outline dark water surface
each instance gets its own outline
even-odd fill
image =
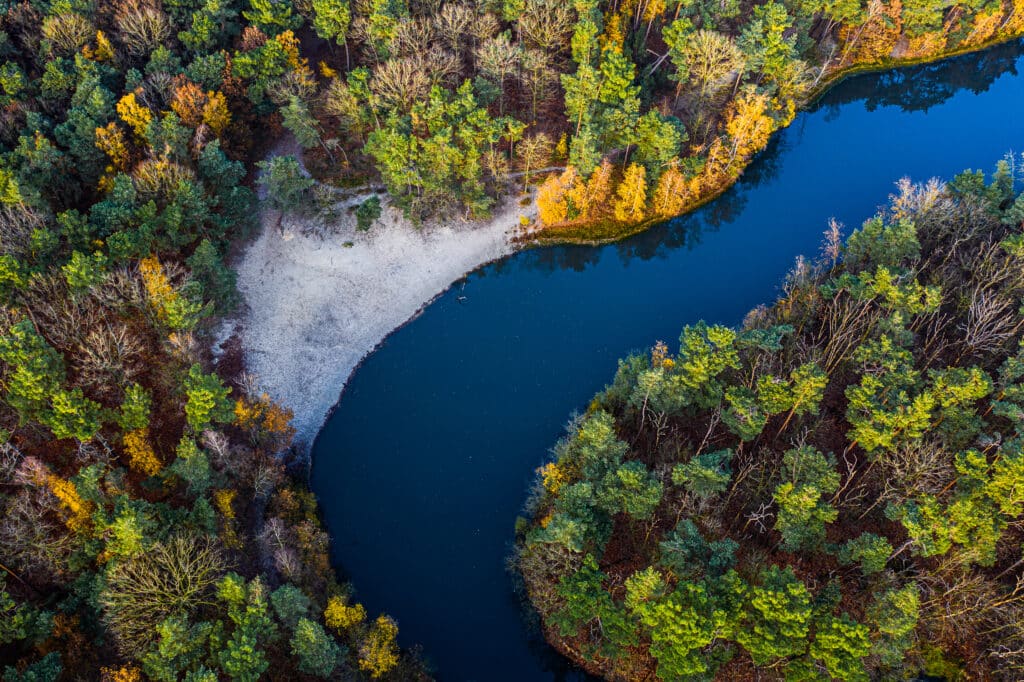
[[[966,167],[989,170],[1008,150],[1024,151],[1024,79],[1020,75],[1022,45],[1016,43],[932,65],[860,77],[844,82],[778,136],[733,189],[697,213],[664,224],[623,243],[599,248],[546,248],[520,253],[470,274],[384,343],[356,372],[314,448],[313,488],[319,497],[333,541],[333,559],[353,581],[371,614],[383,610],[398,619],[402,644],[422,644],[441,681],[582,680],[525,625],[504,564],[527,487],[569,417],[612,377],[618,357],[662,339],[673,347],[682,325],[702,319],[736,325],[753,305],[770,302],[798,254],[816,255],[830,216],[854,228],[884,202],[898,178],[950,177]]]

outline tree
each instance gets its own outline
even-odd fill
[[[744,604],[740,622],[735,629],[735,640],[747,650],[756,665],[765,665],[781,658],[799,655],[807,650],[812,608],[810,595],[806,587],[794,574],[791,568],[781,569],[777,566],[771,566],[759,576],[761,584],[750,588]]]
[[[236,277],[235,271],[225,265],[216,248],[208,239],[203,239],[196,248],[192,255],[186,261],[196,281],[202,286],[204,297],[212,299],[215,303],[219,312],[226,313],[233,309],[237,302]]]
[[[726,129],[732,141],[731,155],[726,168],[731,168],[733,162],[738,159],[744,159],[764,148],[774,127],[772,120],[766,113],[768,102],[766,95],[746,93],[737,98],[727,117]]]
[[[388,616],[380,615],[369,629],[359,648],[358,660],[360,669],[366,672],[374,679],[379,678],[397,666],[399,661],[396,639],[398,631],[397,625]]]
[[[614,206],[614,212],[616,220],[626,223],[637,223],[642,222],[645,216],[645,210],[647,199],[646,169],[637,163],[632,163],[627,167],[623,178],[617,189],[617,199]]]
[[[520,62],[520,54],[518,48],[512,45],[507,32],[484,41],[476,50],[476,60],[478,68],[484,73],[498,81],[499,91],[499,114],[504,116],[505,86],[505,79],[511,74],[515,72]]]
[[[308,617],[311,612],[311,601],[302,591],[293,585],[286,583],[270,594],[270,601],[278,618],[285,626],[294,631],[302,618]]]
[[[257,181],[266,189],[268,198],[275,209],[284,212],[296,211],[304,202],[307,191],[316,183],[305,173],[294,156],[276,156],[268,161],[260,161],[257,165],[263,172]]]
[[[864,575],[869,575],[883,571],[894,549],[887,539],[872,533],[865,532],[855,538],[850,540],[842,546],[838,554],[839,561],[843,564],[859,563]]]
[[[777,82],[795,57],[795,36],[786,35],[793,22],[786,10],[785,6],[773,0],[768,2],[754,8],[753,19],[743,30],[739,42],[739,48],[746,57],[746,66],[749,71],[760,73]]]
[[[560,175],[551,174],[538,188],[536,199],[539,217],[542,223],[548,226],[555,225],[565,222],[569,217],[569,207],[567,192],[579,180],[574,168],[569,167]]]
[[[853,620],[844,613],[837,617],[829,617],[816,624],[814,638],[811,642],[809,652],[811,657],[821,661],[832,678],[852,682],[867,682],[870,678],[860,660],[871,652],[871,641],[869,637],[869,628]]]
[[[743,68],[744,64],[743,54],[732,38],[712,30],[702,29],[687,38],[685,45],[679,52],[679,57],[685,64],[685,69],[699,86],[698,103],[703,104],[710,88],[717,88],[717,84],[728,75]]]
[[[38,660],[30,664],[21,673],[14,666],[5,666],[3,677],[4,682],[58,682],[64,670],[61,660],[61,655],[57,652],[50,652]]]
[[[313,27],[318,36],[326,40],[332,40],[339,45],[345,44],[351,19],[349,4],[344,0],[312,0],[313,20]]]
[[[782,535],[782,547],[788,551],[814,550],[825,541],[825,525],[835,520],[839,514],[831,505],[821,499],[824,494],[834,493],[839,487],[839,476],[835,469],[835,460],[833,456],[826,456],[807,445],[786,451],[783,456],[783,483],[776,487],[773,497],[779,508],[775,527]]]
[[[294,95],[289,98],[288,102],[280,111],[282,118],[282,125],[294,135],[296,140],[305,149],[309,149],[321,144],[321,138],[318,121],[312,114],[304,101]]]
[[[531,172],[545,165],[550,159],[552,151],[552,140],[546,133],[541,132],[528,137],[524,137],[516,148],[516,155],[520,161],[524,179],[524,192],[529,185]]]
[[[563,636],[574,636],[585,625],[595,622],[600,633],[600,645],[603,655],[615,657],[623,648],[636,644],[637,636],[624,608],[614,603],[602,584],[606,576],[599,570],[592,555],[587,555],[578,571],[562,578],[557,589],[564,602],[563,608],[552,616],[552,622]]]
[[[167,17],[161,10],[154,6],[133,3],[135,7],[129,6],[124,8],[116,15],[115,22],[122,45],[129,55],[136,58],[145,58],[165,45],[171,34],[171,25]]]
[[[381,217],[382,211],[380,199],[377,195],[373,195],[362,202],[356,210],[357,229],[361,231],[369,230],[372,225]]]
[[[632,461],[623,464],[613,471],[609,471],[604,477],[596,494],[597,504],[609,514],[625,513],[634,518],[642,520],[650,517],[660,502],[663,490],[661,482],[646,468],[642,462]]]
[[[224,563],[219,551],[209,538],[187,534],[178,534],[163,542],[155,542],[143,553],[129,560],[113,564],[107,572],[105,588],[99,597],[107,624],[116,637],[119,648],[125,655],[139,656],[154,638],[153,624],[162,622],[171,615],[185,615],[212,603],[210,591],[224,570]]]
[[[291,642],[291,648],[293,655],[297,657],[299,662],[298,669],[305,673],[326,679],[332,674],[336,667],[341,650],[337,644],[324,630],[320,624],[302,616],[297,622]]]
[[[702,652],[721,634],[721,627],[724,623],[725,614],[716,607],[715,601],[703,584],[681,582],[673,592],[665,599],[640,602],[635,609],[641,621],[651,632],[651,653],[658,662],[658,677],[662,679],[682,679],[703,675],[709,671],[709,664]]]
[[[671,533],[658,545],[661,553],[660,563],[678,576],[688,578],[704,577],[718,579],[728,575],[736,563],[736,552],[739,546],[735,541],[727,539],[707,541],[692,520],[682,518]]]
[[[664,117],[655,111],[649,111],[638,119],[634,140],[636,145],[634,160],[644,165],[650,178],[657,178],[676,156],[687,137],[681,121],[673,117]]]
[[[343,597],[331,596],[328,601],[324,614],[324,620],[327,627],[340,631],[345,631],[363,623],[366,618],[365,608],[360,604],[348,605]]]
[[[190,368],[184,384],[187,401],[185,407],[187,422],[194,433],[200,433],[215,422],[228,423],[233,419],[233,405],[227,397],[232,388],[224,386],[219,376],[215,374],[204,374],[199,364],[193,364]]]
[[[689,185],[685,177],[676,164],[670,164],[659,177],[651,203],[651,210],[654,215],[663,218],[669,218],[679,215],[684,209],[690,196]]]
[[[297,28],[300,22],[299,18],[293,16],[291,4],[282,0],[248,0],[250,9],[242,11],[243,17],[250,21],[268,35],[274,36],[284,31]]]
[[[732,450],[721,450],[710,452],[706,452],[693,457],[686,463],[676,465],[672,470],[671,477],[674,484],[683,486],[691,493],[703,499],[709,498],[723,492],[727,489],[731,479],[731,473],[729,469],[729,463],[734,454]]]

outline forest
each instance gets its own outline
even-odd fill
[[[0,668],[4,682],[89,680],[430,679],[416,652],[400,649],[394,619],[369,612],[331,566],[328,537],[306,480],[309,463],[291,447],[290,412],[259,390],[259,378],[246,374],[237,340],[211,351],[217,323],[240,304],[230,257],[257,228],[260,192],[279,211],[301,211],[332,201],[331,188],[386,188],[389,202],[413,220],[485,216],[506,196],[536,183],[540,221],[551,230],[613,229],[678,214],[720,191],[813,94],[850,68],[939,56],[1019,34],[1024,18],[1013,2],[721,0],[599,2],[540,0],[8,0],[0,13]],[[795,272],[785,301],[756,314],[741,334],[714,326],[689,329],[677,357],[664,347],[628,361],[548,469],[521,561],[536,603],[572,656],[614,676],[698,674],[763,667],[856,676],[858,665],[1010,670],[1017,658],[1016,541],[1018,408],[1021,242],[1014,230],[1013,169],[1006,167],[987,186],[973,174],[946,188],[908,188],[891,210],[853,237],[842,256]],[[665,628],[666,614],[702,608],[690,633]],[[381,216],[381,199],[370,195],[355,213],[362,229]],[[295,140],[303,157],[267,154],[279,139]],[[764,608],[761,641],[742,634]],[[796,623],[772,620],[785,598]]]
[[[291,414],[258,390],[258,380],[244,373],[238,349],[210,354],[211,327],[239,301],[225,255],[255,224],[254,160],[265,152],[253,139],[256,129],[278,131],[296,115],[289,94],[314,82],[295,30],[322,13],[258,0],[245,7],[219,0],[192,2],[58,0],[4,3],[0,33],[0,299],[0,675],[5,682],[178,680],[335,679],[430,679],[417,659],[396,645],[397,624],[386,615],[370,614],[333,571],[315,499],[306,486],[306,464],[289,450]]]
[[[676,350],[663,343],[621,360],[613,380],[573,421],[539,475],[528,506],[532,518],[519,521],[516,562],[549,641],[587,669],[611,680],[828,680],[912,679],[922,674],[942,679],[1020,679],[1024,665],[1024,561],[1020,549],[1024,507],[1024,232],[1024,197],[1014,195],[1020,172],[1011,160],[1001,162],[988,182],[981,172],[964,172],[948,184],[902,182],[884,209],[843,240],[834,222],[818,258],[797,260],[775,304],[752,309],[739,328],[700,323],[684,327]]]

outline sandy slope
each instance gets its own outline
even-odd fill
[[[463,275],[482,264],[512,252],[510,237],[518,227],[520,214],[533,218],[534,204],[523,207],[510,200],[486,223],[467,223],[454,219],[450,224],[416,227],[405,221],[397,209],[386,206],[381,220],[368,232],[356,232],[354,217],[342,209],[340,217],[330,220],[326,230],[309,220],[283,216],[269,209],[263,212],[261,233],[236,264],[239,288],[246,304],[242,319],[226,322],[231,328],[240,322],[242,344],[248,369],[257,376],[261,386],[274,398],[293,410],[298,445],[307,450],[354,368],[386,335],[410,319],[425,305]],[[327,235],[307,234],[313,226]]]

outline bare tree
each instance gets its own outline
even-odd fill
[[[115,21],[119,37],[125,51],[132,57],[144,57],[163,44],[171,37],[171,26],[164,12],[156,7],[138,0],[122,3],[118,10]]]
[[[500,114],[504,115],[505,87],[505,79],[516,70],[520,62],[520,53],[518,47],[511,44],[507,33],[502,33],[496,37],[485,40],[475,51],[477,66],[483,73],[490,76],[498,82],[500,94],[499,99]]]
[[[552,140],[546,133],[542,132],[523,139],[518,146],[517,154],[524,177],[524,191],[529,184],[531,171],[544,166],[551,156],[552,148]]]
[[[408,112],[416,101],[424,98],[430,89],[430,78],[423,71],[418,59],[412,58],[401,58],[387,61],[376,67],[370,85],[370,89],[384,106],[403,112]]]
[[[107,624],[115,636],[119,648],[124,655],[137,656],[147,647],[154,635],[154,626],[172,615],[192,613],[205,605],[213,605],[210,593],[213,586],[227,568],[219,549],[209,537],[190,534],[179,534],[164,542],[158,542],[138,556],[118,563],[108,572],[106,587],[99,597]]]
[[[571,35],[574,19],[571,3],[560,2],[559,0],[529,0],[517,22],[517,29],[521,40],[528,45],[538,48],[547,54],[553,54],[567,47]]]

